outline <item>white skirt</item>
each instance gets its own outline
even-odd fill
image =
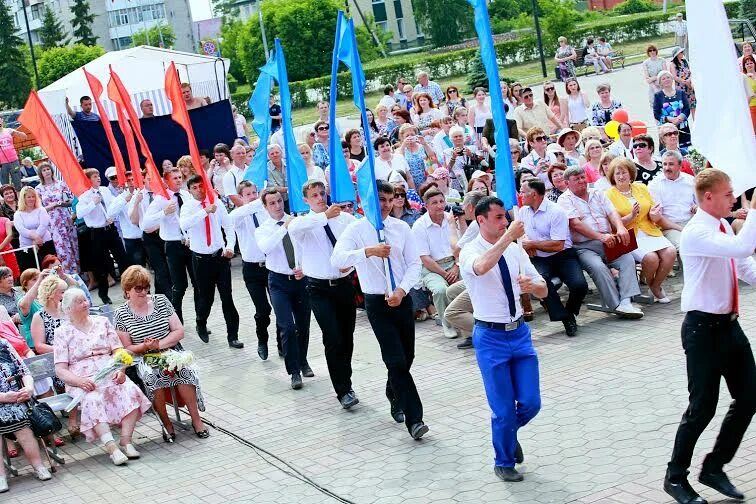
[[[632,253],[634,259],[638,263],[642,261],[643,257],[649,253],[661,250],[668,247],[675,247],[668,239],[663,236],[651,236],[639,229],[635,229],[636,239],[638,246]]]

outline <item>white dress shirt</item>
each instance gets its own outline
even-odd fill
[[[448,215],[445,211],[441,225],[435,224],[430,218],[430,214],[426,213],[413,224],[412,231],[414,235],[418,254],[421,256],[429,256],[436,261],[454,256],[451,247],[451,238],[448,220]]]
[[[691,208],[697,204],[694,186],[694,176],[681,172],[676,180],[669,180],[663,173],[653,179],[648,185],[648,189],[655,203],[662,205],[662,215],[669,220],[678,224],[686,224],[692,217]]]
[[[235,230],[243,262],[251,263],[264,263],[266,259],[265,255],[260,249],[256,240],[256,232],[257,228],[262,226],[269,218],[269,214],[264,209],[261,198],[240,207],[234,208],[229,215]]]
[[[289,266],[283,245],[283,238],[288,232],[287,228],[282,225],[278,225],[278,222],[285,222],[291,218],[289,215],[285,214],[280,220],[275,220],[271,217],[256,231],[255,235],[259,248],[266,256],[266,268],[270,271],[285,275],[293,275],[294,271]],[[290,233],[289,235],[294,249],[295,265],[299,265],[303,256],[303,252],[300,244]]]
[[[145,220],[149,206],[155,198],[155,194],[144,187],[141,191],[143,195],[142,199],[139,203],[139,226],[144,233],[151,233],[159,229],[159,223],[153,225],[149,228],[145,226],[146,218]],[[129,208],[136,204],[136,199],[133,197]]]
[[[509,316],[509,305],[500,270],[498,265],[494,265],[489,271],[482,275],[477,275],[474,271],[474,262],[481,255],[494,246],[480,235],[470,243],[460,252],[460,270],[474,309],[473,315],[476,320],[499,323],[509,323],[521,317],[523,312],[520,302],[520,289],[516,278],[521,274],[534,280],[543,282],[543,278],[533,266],[524,250],[514,244],[508,245],[503,254],[510,273],[516,311],[514,317]],[[521,264],[525,270],[520,273]]]
[[[241,168],[233,164],[232,164],[227,172],[223,176],[222,183],[224,194],[228,196],[237,194],[237,184],[242,181],[246,170],[246,166]]]
[[[390,175],[392,171],[401,171],[408,175],[409,175],[410,171],[407,161],[401,154],[392,154],[392,157],[390,161],[385,161],[379,155],[375,159],[375,176],[376,180],[383,180],[388,181]]]
[[[180,210],[175,193],[168,190],[169,200],[160,195],[155,195],[153,202],[149,204],[147,212],[145,216],[143,227],[145,229],[154,228],[154,226],[159,225],[159,237],[165,241],[175,241],[186,240],[187,236],[183,233],[179,222]],[[177,192],[181,197],[184,204],[194,199],[188,191],[181,190]],[[174,213],[167,215],[163,212],[172,200],[177,202],[177,208]]]
[[[335,280],[349,275],[349,271],[343,272],[338,268],[332,266],[329,259],[333,252],[334,247],[325,231],[325,225],[328,224],[337,241],[344,231],[355,219],[351,214],[343,213],[331,219],[326,218],[325,212],[317,213],[311,210],[307,215],[296,217],[289,227],[289,234],[296,239],[306,251],[302,257],[301,263],[304,274],[309,277],[324,280]]]
[[[83,218],[88,228],[105,228],[108,224],[108,220],[112,221],[118,212],[111,212],[111,206],[115,198],[109,189],[101,186],[96,189],[93,188],[88,190],[80,196],[76,209],[77,216]],[[103,204],[99,203],[95,203],[95,199],[98,194]]]
[[[683,312],[695,310],[715,314],[729,314],[733,308],[732,259],[734,258],[738,277],[751,285],[756,285],[756,263],[752,256],[756,247],[756,210],[749,210],[745,223],[738,235],[734,235],[730,225],[723,219],[719,220],[699,208],[694,216],[683,229],[680,242],[680,254],[684,267],[684,284],[681,300],[681,308]],[[725,226],[726,234],[720,231],[720,222]]]
[[[108,210],[108,213],[113,214],[120,224],[123,239],[142,239],[142,231],[140,227],[132,223],[129,214],[133,197],[127,201],[126,197],[130,194],[128,191],[124,191],[114,198]]]
[[[387,284],[383,259],[378,257],[366,257],[365,248],[379,244],[377,232],[367,219],[360,219],[350,224],[338,240],[331,259],[331,265],[336,268],[356,267],[362,290],[365,294],[386,295]],[[389,257],[396,287],[402,288],[407,295],[420,279],[421,263],[410,227],[403,221],[390,216],[383,221],[385,242],[391,247]]]
[[[567,214],[568,219],[578,218],[585,224],[594,230],[600,233],[612,233],[612,228],[608,217],[615,211],[612,204],[602,191],[588,188],[588,201],[575,195],[569,190],[565,191],[558,199],[558,204]],[[572,243],[581,243],[591,240],[578,232],[571,231]]]
[[[625,146],[621,139],[618,139],[610,145],[607,152],[611,154],[615,157],[624,157],[635,161],[635,158],[632,147],[632,139],[630,142],[630,147]]]
[[[530,206],[523,206],[519,211],[519,218],[524,222],[527,239],[535,241],[564,241],[564,249],[571,248],[572,244],[569,227],[569,221],[564,210],[555,203],[545,198],[544,199],[536,212]],[[540,250],[536,250],[536,255],[540,257],[550,257],[558,252],[545,252]]]
[[[192,197],[189,201],[184,201],[179,220],[182,231],[189,237],[189,247],[191,251],[200,254],[213,254],[222,249],[233,251],[236,244],[236,235],[233,226],[226,209],[222,202],[216,198],[216,211],[208,214],[201,202]],[[210,224],[210,244],[207,243],[207,237],[206,220],[209,216]],[[204,206],[210,206],[206,201]],[[225,231],[225,242],[223,235]]]
[[[479,226],[477,220],[473,220],[468,226],[466,230],[458,241],[457,245],[461,249],[474,240],[479,235],[480,231]]]

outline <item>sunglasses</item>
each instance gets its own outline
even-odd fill
[[[527,93],[529,94],[522,95],[521,98],[526,99],[532,98],[533,96],[533,94]]]
[[[150,286],[148,285],[146,286],[136,286],[133,288],[135,292],[139,293],[143,293],[145,292],[149,293],[150,289]]]
[[[637,143],[633,145],[633,148],[647,148],[648,146],[648,144],[644,143]]]
[[[354,204],[352,203],[348,203],[340,205],[339,205],[342,210],[348,209],[352,209],[354,208]]]
[[[317,131],[325,131],[329,130],[329,127],[327,126],[321,126],[317,128]]]
[[[547,136],[537,136],[533,138],[533,141],[537,142],[541,142],[549,140]]]
[[[113,181],[117,179],[117,175],[113,176],[108,177],[109,180]]]
[[[448,93],[458,93],[458,90],[454,89],[450,89],[449,88]]]
[[[406,198],[406,193],[400,193],[398,192],[393,195],[396,197]]]
[[[663,135],[664,137],[671,136],[679,136],[679,131],[670,131],[672,132],[668,132]]]
[[[547,87],[543,89],[546,91],[553,91],[556,89],[553,87]]]

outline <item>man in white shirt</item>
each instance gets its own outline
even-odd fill
[[[633,143],[632,126],[627,123],[621,123],[618,128],[619,138],[608,147],[608,153],[613,155],[615,157],[624,157],[635,161],[635,154],[633,148]]]
[[[195,307],[197,330],[203,342],[208,343],[207,322],[214,300],[214,294],[216,287],[221,299],[224,319],[226,323],[228,345],[232,348],[241,349],[245,345],[238,340],[239,315],[233,301],[230,266],[230,260],[233,256],[236,243],[236,235],[232,224],[224,205],[216,199],[212,204],[207,201],[207,193],[201,175],[193,175],[186,182],[192,198],[184,203],[179,220],[182,231],[189,237],[189,247],[192,253],[192,262],[195,278],[195,287],[199,292],[199,304]]]
[[[663,174],[651,180],[647,187],[655,203],[661,205],[662,219],[660,223],[665,237],[679,250],[681,234],[684,227],[696,212],[697,204],[694,188],[694,177],[681,171],[683,156],[677,151],[666,151],[662,156]]]
[[[112,213],[111,210],[114,197],[108,189],[101,186],[101,179],[98,169],[90,168],[84,171],[93,188],[80,195],[76,211],[77,215],[84,219],[85,223],[90,230],[91,243],[95,245],[93,249],[93,267],[98,286],[98,294],[104,304],[112,304],[108,294],[108,273],[109,267],[114,259],[121,273],[126,269],[125,250],[113,222],[118,212]]]
[[[463,249],[460,256],[462,274],[468,289],[474,309],[475,327],[473,333],[473,340],[477,358],[492,415],[492,437],[495,455],[495,474],[504,481],[513,482],[522,481],[523,477],[515,468],[515,463],[522,463],[524,458],[517,436],[518,430],[527,424],[539,412],[541,405],[537,354],[532,344],[529,326],[523,321],[523,309],[519,302],[520,294],[531,294],[544,299],[548,293],[546,283],[531,263],[523,250],[511,244],[524,235],[524,224],[517,220],[507,229],[507,217],[503,202],[499,198],[489,196],[482,199],[476,207],[475,215],[480,228],[480,235]]]
[[[733,499],[744,500],[745,496],[729,480],[722,467],[733,459],[756,410],[756,367],[751,346],[738,321],[739,310],[738,278],[752,285],[756,285],[756,261],[752,258],[756,244],[756,198],[752,199],[745,223],[739,234],[735,235],[726,220],[736,200],[729,177],[724,172],[711,168],[700,172],[695,178],[695,189],[699,207],[695,215],[682,231],[680,254],[685,266],[681,308],[686,314],[682,326],[682,343],[685,353],[690,403],[680,422],[664,483],[664,490],[679,503],[705,503],[686,480],[696,443],[716,413],[719,396],[721,378],[724,377],[733,400],[712,450],[704,459],[698,481]]]
[[[127,266],[136,265],[145,266],[145,251],[142,239],[142,231],[138,224],[132,223],[129,212],[134,194],[139,191],[134,188],[133,176],[131,172],[126,172],[126,184],[122,192],[113,200],[110,212],[115,215],[119,223],[123,240],[125,252],[125,258]]]
[[[268,282],[269,273],[265,265],[265,255],[258,247],[255,234],[258,228],[269,218],[259,198],[256,186],[248,180],[243,180],[238,184],[236,192],[240,197],[243,204],[237,207],[229,214],[235,230],[242,259],[242,275],[246,287],[255,307],[255,313],[254,317],[258,342],[257,353],[262,360],[268,360],[268,330],[271,320],[270,316],[272,311],[271,305],[269,301]],[[280,332],[277,327],[277,335],[279,355],[283,356],[280,339]]]
[[[635,262],[631,253],[624,254],[607,264],[605,260],[606,256],[604,247],[617,243],[628,244],[629,235],[620,217],[607,197],[600,190],[588,189],[584,168],[570,167],[564,172],[564,178],[568,184],[568,189],[558,198],[558,203],[567,213],[573,246],[576,249],[581,266],[592,278],[600,293],[603,304],[621,318],[636,319],[643,317],[643,311],[631,304],[631,298],[640,294],[636,271]],[[619,270],[619,276],[616,280],[608,268]]]
[[[387,107],[390,111],[393,106],[398,102],[394,97],[394,87],[390,84],[385,86],[383,91],[384,95],[379,102],[379,105],[383,105]]]
[[[300,243],[289,234],[288,228],[292,218],[284,212],[283,198],[278,188],[270,187],[263,190],[261,197],[263,205],[270,217],[255,234],[259,248],[266,256],[266,266],[269,271],[269,291],[278,326],[281,330],[286,370],[291,377],[291,387],[296,390],[303,387],[302,376],[315,377],[313,372],[307,361],[311,306],[301,265],[304,252]]]
[[[446,150],[452,148],[453,144],[449,136],[449,132],[454,123],[453,117],[446,116],[440,120],[441,124],[441,130],[433,137],[432,144],[433,149],[438,159],[442,159]]]
[[[411,298],[407,295],[419,279],[421,265],[411,230],[406,223],[389,215],[393,207],[394,187],[387,182],[377,181],[377,187],[385,242],[379,243],[376,231],[367,218],[358,220],[349,225],[337,242],[331,260],[331,265],[339,269],[355,267],[365,296],[365,306],[370,324],[381,348],[381,355],[388,372],[386,395],[390,403],[392,417],[398,423],[404,422],[412,438],[419,439],[430,430],[423,420],[423,407],[410,370],[414,359],[415,337],[414,311]],[[387,279],[384,259],[388,261],[390,272]]]
[[[302,258],[302,268],[307,280],[307,287],[313,312],[322,332],[326,360],[332,384],[343,409],[349,409],[360,402],[352,389],[351,377],[352,373],[351,361],[353,352],[356,315],[355,290],[349,275],[351,268],[337,268],[331,265],[330,259],[337,241],[349,224],[355,221],[353,216],[342,212],[339,205],[328,206],[325,185],[319,180],[310,180],[303,187],[304,200],[310,208],[310,213],[294,218],[288,228],[291,235],[307,252]]]
[[[222,181],[224,193],[235,206],[240,206],[243,204],[240,197],[236,191],[238,185],[243,179],[247,168],[246,159],[246,149],[240,145],[236,145],[230,149],[231,158],[232,162],[228,170],[224,175]]]
[[[684,19],[682,12],[677,13],[675,22],[673,23],[673,27],[675,34],[675,46],[682,48],[686,53],[687,56],[688,52],[688,34],[687,23]]]
[[[539,179],[530,179],[522,183],[520,192],[523,204],[519,215],[525,226],[526,239],[521,242],[522,247],[531,258],[532,263],[546,281],[549,293],[544,302],[551,321],[562,321],[567,337],[574,337],[577,333],[578,328],[575,318],[588,291],[588,287],[575,250],[572,245],[567,215],[563,209],[545,197],[546,191],[545,184]],[[562,303],[556,287],[550,280],[556,276],[569,288],[569,295],[566,305]]]
[[[413,233],[423,267],[421,279],[423,284],[431,293],[434,305],[441,319],[445,335],[449,338],[455,338],[459,335],[456,329],[447,322],[444,315],[448,304],[447,295],[447,288],[459,279],[459,268],[451,244],[451,231],[448,220],[449,216],[445,211],[446,201],[444,196],[438,189],[430,188],[423,197],[428,212],[417,220],[413,226]]]
[[[179,168],[172,167],[164,170],[163,176],[167,189],[168,199],[158,194],[149,205],[144,218],[143,229],[152,229],[159,225],[159,235],[165,244],[165,252],[171,284],[171,301],[180,320],[184,323],[182,307],[183,299],[188,286],[187,273],[193,286],[195,307],[199,306],[199,290],[196,286],[192,264],[192,258],[191,251],[187,245],[188,238],[181,228],[179,219],[181,209],[185,203],[192,199],[191,194],[181,188],[184,181]],[[210,332],[204,328],[197,328],[198,335],[204,340]]]

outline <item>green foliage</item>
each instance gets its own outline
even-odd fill
[[[236,92],[238,87],[238,82],[235,77],[231,74],[229,73],[227,77],[227,82],[229,89],[230,93],[232,93],[232,94]]]
[[[64,29],[62,24],[57,18],[53,10],[48,6],[46,6],[44,12],[42,24],[39,34],[41,45],[43,49],[49,49],[55,47],[59,47],[67,45],[70,39]]]
[[[135,47],[143,45],[158,47],[169,48],[173,46],[175,41],[175,33],[172,27],[161,22],[145,30],[139,30],[132,35],[132,47]]]
[[[468,91],[471,91],[478,87],[488,88],[488,79],[480,54],[476,54],[473,60],[468,74],[466,84],[467,82]]]
[[[229,73],[234,76],[237,81],[241,83],[247,83],[247,78],[242,63],[237,50],[239,37],[245,28],[245,24],[240,21],[230,18],[224,18],[220,34],[221,41],[220,48],[222,57],[230,59]]]
[[[580,20],[580,15],[575,8],[574,0],[540,0],[539,6],[542,8],[545,14],[543,18],[544,40],[544,45],[556,45],[558,37],[565,36],[574,29],[575,25]]]
[[[659,9],[659,6],[648,0],[626,0],[616,6],[613,10],[616,14],[623,15],[647,12],[651,12]]]
[[[3,2],[0,6],[0,53],[4,56],[0,60],[0,73],[3,77],[0,81],[0,107],[5,108],[19,108],[23,106],[32,86],[27,64],[23,42],[15,33],[14,23],[7,3]]]
[[[105,50],[101,47],[97,46],[88,46],[81,44],[76,44],[70,47],[53,48],[44,52],[38,62],[40,79],[40,85],[44,87],[50,84],[83,66],[93,60],[105,54]]]
[[[231,93],[230,98],[231,103],[237,107],[238,112],[248,117],[251,113],[248,106],[248,103],[251,95],[249,91],[239,91],[241,92]]]
[[[469,37],[474,36],[473,17],[472,8],[466,0],[413,0],[415,17],[426,35],[429,36],[434,47],[441,47],[458,43]]]
[[[741,0],[740,5],[739,14],[740,18],[756,22],[756,0]]]
[[[72,23],[73,28],[73,34],[75,37],[74,43],[89,46],[95,46],[98,37],[95,36],[91,28],[95,16],[91,11],[90,6],[87,0],[74,0],[74,5],[70,8],[73,15]]]
[[[272,50],[273,39],[279,37],[285,53],[290,82],[330,73],[335,21],[342,4],[337,0],[267,0],[261,4],[267,37]],[[240,62],[248,83],[255,83],[259,74],[259,69],[265,62],[265,58],[258,18],[253,18],[243,24],[238,34],[235,49],[236,60]],[[366,62],[377,57],[378,53],[364,27],[358,27],[357,32],[358,45],[362,61]],[[221,50],[227,47],[225,40]]]
[[[510,19],[518,16],[523,13],[532,16],[532,4],[531,0],[493,0],[488,7],[490,17],[503,20]]]

